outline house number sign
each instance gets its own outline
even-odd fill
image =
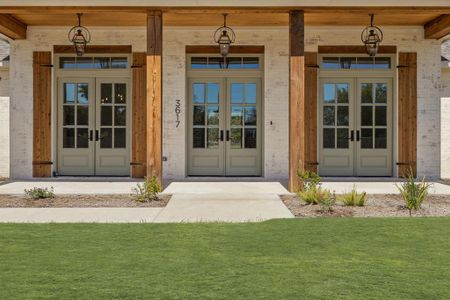
[[[176,125],[176,128],[178,128],[180,124],[181,105],[180,102],[182,101],[178,99],[177,98],[175,106],[176,122],[175,121]]]

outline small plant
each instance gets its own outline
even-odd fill
[[[308,204],[320,204],[325,201],[326,203],[326,199],[330,197],[331,193],[330,191],[319,186],[314,186],[306,190],[298,192],[298,197],[304,201]]]
[[[297,170],[297,175],[300,179],[302,183],[304,192],[305,191],[315,188],[319,185],[321,181],[321,177],[319,176],[314,172],[307,170]]]
[[[422,204],[426,198],[428,194],[428,190],[431,184],[426,181],[424,176],[420,182],[416,183],[414,178],[414,174],[411,168],[406,175],[406,181],[398,185],[396,185],[403,199],[404,199],[406,208],[409,210],[409,215],[412,216],[412,210],[416,211],[420,209]]]
[[[366,192],[358,193],[355,185],[353,185],[351,192],[344,194],[342,198],[344,205],[349,206],[357,206],[361,207],[365,205],[366,197]]]
[[[35,187],[31,189],[25,189],[24,192],[26,195],[33,199],[41,199],[52,198],[55,196],[53,187],[49,188],[51,189],[45,188],[39,188]]]
[[[137,187],[133,188],[133,195],[135,200],[139,202],[149,202],[153,201],[158,200],[158,193],[162,192],[162,187],[157,177],[156,176],[152,176],[149,180],[146,176],[143,183],[141,184],[137,184]]]
[[[333,210],[333,208],[336,202],[336,198],[335,194],[326,189],[320,190],[322,190],[321,193],[318,194],[318,200],[317,200],[321,208],[320,210],[323,212],[332,212]]]

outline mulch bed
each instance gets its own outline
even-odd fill
[[[403,200],[400,195],[367,195],[365,207],[349,207],[338,201],[334,207],[332,212],[322,212],[320,205],[310,205],[298,199],[296,196],[286,195],[280,196],[283,202],[296,217],[321,217],[325,216],[334,217],[405,217],[409,216],[409,211],[405,208]],[[450,216],[450,195],[429,195],[423,204],[421,209],[415,213],[414,210],[412,216]]]
[[[127,194],[118,195],[114,194],[115,195],[56,195],[54,198],[40,199],[35,200],[25,196],[17,195],[0,195],[0,208],[23,207],[47,207],[45,208],[54,207],[165,207],[170,199],[170,195],[161,195],[158,201],[147,202],[143,203],[135,201],[131,195]]]

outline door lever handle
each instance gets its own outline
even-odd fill
[[[229,141],[230,139],[230,133],[228,129],[226,132],[226,141]]]
[[[89,140],[92,141],[93,141],[93,130],[90,130],[89,135]]]
[[[99,132],[97,129],[95,132],[95,141],[99,141]]]
[[[360,132],[358,129],[356,132],[356,141],[358,141],[359,143],[360,139]]]
[[[223,141],[224,139],[224,133],[222,129],[220,132],[220,141]]]
[[[355,131],[351,130],[350,135],[350,141],[354,141],[354,132]]]

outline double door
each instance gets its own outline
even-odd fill
[[[188,131],[188,175],[195,176],[261,176],[261,82],[259,78],[222,78],[197,78],[189,80]]]
[[[319,129],[319,173],[324,176],[392,176],[393,169],[392,164],[392,78],[343,78],[335,79],[329,78],[320,80]]]
[[[58,83],[58,115],[57,122],[58,130],[57,135],[58,139],[58,163],[57,170],[60,175],[91,176],[130,176],[130,160],[129,105],[130,101],[129,82],[127,78],[59,78]]]

